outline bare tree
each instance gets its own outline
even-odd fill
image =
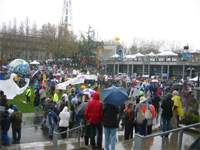
[[[147,54],[151,52],[158,53],[160,48],[164,43],[163,41],[147,40],[134,39],[132,44],[130,48],[129,47],[129,52],[133,54],[137,53],[138,52],[145,54]]]
[[[30,24],[29,19],[30,18],[26,17],[25,22],[25,34],[27,37],[30,33],[30,25],[29,27]]]
[[[7,28],[6,23],[2,23],[1,33],[2,31],[2,33],[6,33],[7,32]]]
[[[38,35],[37,24],[35,22],[32,26],[32,27],[30,32],[32,36],[37,36]]]
[[[18,29],[20,35],[24,36],[25,34],[24,27],[24,23],[22,21],[19,27],[19,31]]]
[[[16,34],[17,32],[17,19],[15,18],[14,17],[12,29],[12,34]]]

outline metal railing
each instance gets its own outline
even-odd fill
[[[60,139],[61,135],[65,134],[65,138],[64,139],[74,138],[78,140],[77,141],[80,147],[80,144],[81,138],[83,134],[83,130],[85,126],[81,125],[80,126],[70,129],[69,130],[60,132],[56,131],[53,132],[53,142],[54,150],[58,150],[58,140]]]
[[[194,124],[193,124],[186,126],[170,130],[165,132],[161,132],[145,136],[143,136],[139,134],[135,134],[134,143],[133,149],[136,150],[142,150],[142,145],[144,144],[144,140],[147,139],[152,138],[158,136],[163,136],[167,134],[175,132],[179,132],[178,144],[179,150],[182,150],[182,144],[183,134],[185,130],[190,128],[200,126],[200,123],[196,123]]]

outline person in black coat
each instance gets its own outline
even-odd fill
[[[125,117],[124,120],[125,126],[124,135],[124,139],[127,140],[133,138],[133,132],[134,122],[135,124],[134,119],[134,107],[132,103],[129,103],[124,110]]]
[[[5,110],[2,115],[1,125],[2,135],[1,134],[2,140],[2,144],[5,145],[9,145],[10,144],[10,140],[8,136],[8,131],[10,127],[10,123],[9,112],[6,110]]]
[[[161,104],[162,111],[161,116],[161,128],[163,132],[167,131],[171,129],[171,124],[170,124],[172,116],[173,116],[173,110],[172,112],[173,105],[172,96],[171,94],[167,94],[163,99],[162,103]],[[167,135],[169,134],[165,135],[165,137],[169,136]]]
[[[3,91],[0,91],[0,106],[8,107],[7,99],[6,94],[5,96]]]
[[[118,126],[118,118],[119,108],[111,104],[106,104],[104,105],[103,114],[103,122],[105,138],[105,149],[108,150],[109,150],[109,146],[111,145],[111,149],[114,150],[115,148],[116,143],[117,139],[116,135]]]

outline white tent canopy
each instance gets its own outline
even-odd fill
[[[191,50],[188,52],[193,53],[200,53],[200,50],[196,49],[192,49],[194,50]]]
[[[32,65],[37,65],[41,64],[37,61],[35,60],[29,63]]]
[[[169,51],[164,51],[156,55],[159,56],[177,56],[179,55],[173,52],[168,50]]]
[[[125,55],[124,57],[128,59],[133,59],[137,57],[134,55]]]
[[[140,53],[138,53],[134,55],[136,56],[134,57],[141,57],[146,56]]]
[[[150,53],[145,56],[155,56],[157,55],[152,52],[150,52]]]
[[[121,56],[117,54],[114,54],[114,55],[110,57],[115,58],[119,58]]]

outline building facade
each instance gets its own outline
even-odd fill
[[[154,76],[158,76],[162,78],[171,79],[169,78],[178,79],[183,79],[196,77],[200,71],[200,53],[198,52],[193,52],[195,53],[191,53],[191,58],[187,60],[183,60],[180,54],[180,53],[176,56],[150,56],[138,57],[131,59],[124,59],[121,61],[116,60],[118,59],[113,58],[107,59],[104,64],[105,68],[105,73],[111,75],[115,75],[121,73],[126,73],[130,75],[136,74],[142,76],[150,76],[148,77]]]

